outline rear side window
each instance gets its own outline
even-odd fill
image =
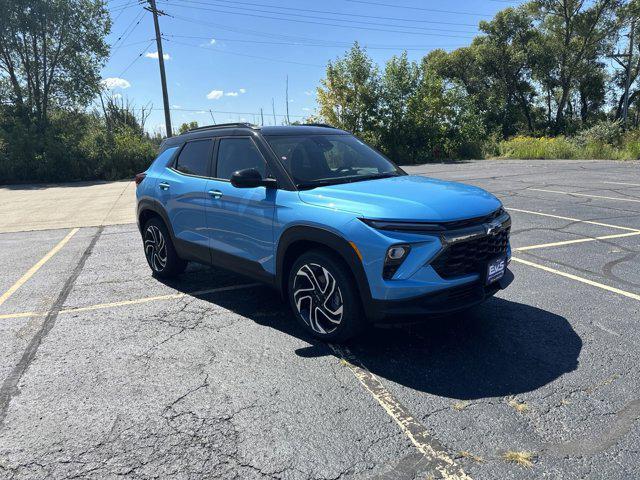
[[[212,140],[200,140],[188,142],[181,151],[176,161],[175,169],[186,174],[200,176],[209,176],[209,168],[211,153]]]
[[[222,179],[230,179],[232,175],[235,171],[251,168],[258,170],[264,179],[266,176],[266,166],[265,161],[253,142],[250,138],[226,138],[220,140],[218,149],[217,164],[217,172],[216,177]]]

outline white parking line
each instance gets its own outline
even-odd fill
[[[67,243],[79,230],[78,228],[74,228],[56,245],[43,257],[35,264],[19,279],[4,293],[0,297],[0,305],[1,305],[26,282],[50,259],[67,244]]]
[[[522,247],[515,248],[512,250],[516,252],[521,251],[526,251],[536,249],[544,248],[561,246],[573,244],[583,243],[596,241],[610,239],[621,238],[640,235],[640,232],[628,232],[630,233],[617,234],[594,237],[583,238],[571,240],[554,242],[542,244],[533,245]]]
[[[636,203],[640,203],[640,199],[635,199],[616,197],[612,197],[599,195],[578,193],[571,192],[567,192],[552,190],[530,188],[527,190],[535,191],[551,193],[562,194],[572,196],[579,196],[584,197],[597,198],[611,200],[632,202]]]
[[[330,344],[330,348],[345,362],[353,374],[393,420],[398,424],[400,428],[418,450],[439,474],[441,478],[448,480],[472,480],[461,467],[456,464],[441,445],[427,430],[386,388],[375,375],[368,370],[346,347]]]
[[[602,183],[609,184],[620,185],[629,186],[640,187],[640,184],[631,183],[619,182],[615,182],[605,181]]]
[[[510,207],[506,207],[508,211],[512,211],[553,218],[594,225],[635,232],[640,232],[640,229],[638,229],[627,227],[609,224],[596,221],[587,220],[583,220],[575,218],[551,214],[540,212],[521,209]]]
[[[640,295],[613,287],[575,275],[542,265],[515,257],[512,257],[512,261],[526,265],[558,275],[592,286],[636,300],[640,301]]]

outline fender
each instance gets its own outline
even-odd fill
[[[171,236],[172,241],[174,241],[175,237],[172,225],[166,212],[162,204],[157,200],[150,197],[144,197],[138,201],[137,208],[137,215],[136,217],[139,229],[142,235],[143,225],[140,224],[140,216],[144,210],[148,210],[152,211],[160,216],[163,220],[168,229]]]
[[[286,284],[287,278],[284,278],[284,262],[286,252],[289,246],[298,241],[312,241],[329,247],[345,261],[350,268],[355,278],[365,312],[368,318],[376,319],[379,315],[374,307],[368,282],[364,268],[359,257],[346,239],[331,231],[315,226],[299,225],[290,227],[283,232],[278,243],[276,257],[276,285],[282,294],[286,296]]]

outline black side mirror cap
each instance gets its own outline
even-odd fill
[[[259,171],[254,168],[249,168],[234,172],[230,179],[233,186],[237,188],[255,188],[260,186],[264,186],[267,188],[276,188],[277,184],[276,180],[272,178],[263,179]]]

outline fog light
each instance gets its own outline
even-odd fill
[[[387,258],[390,260],[401,260],[406,254],[408,250],[408,248],[404,246],[396,246],[389,248],[387,252]]]
[[[409,253],[410,249],[409,245],[394,245],[388,249],[385,258],[383,270],[383,278],[388,280],[392,278]]]

